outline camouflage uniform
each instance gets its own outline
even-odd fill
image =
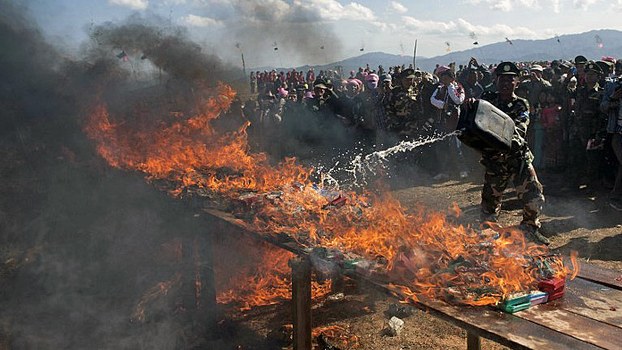
[[[397,86],[391,90],[391,99],[386,112],[387,122],[387,130],[399,132],[399,133],[408,135],[413,134],[416,128],[415,121],[416,102],[417,101],[415,88],[412,86],[405,90],[402,86]]]
[[[525,140],[526,132],[529,121],[529,106],[527,101],[514,95],[511,101],[499,101],[498,93],[488,92],[482,95],[483,99],[487,100],[511,117],[515,122],[515,131],[512,142],[512,149],[506,153],[492,150],[482,151],[481,164],[486,167],[485,178],[482,193],[482,210],[484,214],[497,216],[501,208],[502,195],[511,180],[514,185],[518,197],[523,203],[523,219],[521,223],[536,229],[540,227],[539,217],[544,203],[543,188],[537,177],[536,173],[532,164],[533,156]]]
[[[588,141],[596,138],[598,133],[604,134],[606,127],[606,116],[600,111],[600,102],[602,98],[602,88],[597,84],[591,89],[584,85],[577,89],[576,102],[574,106],[574,113],[573,118],[569,121],[570,125],[570,147],[572,163],[570,169],[576,178],[575,180],[580,182],[584,180],[586,176],[591,180],[595,180],[598,171],[597,160],[598,155],[591,151],[587,151]]]

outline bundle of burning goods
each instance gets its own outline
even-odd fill
[[[539,282],[538,286],[540,290],[548,294],[548,301],[550,301],[561,298],[564,294],[565,284],[565,279],[563,278],[556,277],[550,279]]]

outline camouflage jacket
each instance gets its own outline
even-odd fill
[[[406,125],[413,122],[416,109],[416,104],[417,100],[414,86],[404,89],[401,85],[396,87],[391,90],[391,98],[386,111],[387,123],[387,127],[389,130],[400,131],[405,131]]]

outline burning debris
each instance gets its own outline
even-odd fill
[[[319,327],[313,329],[312,336],[315,338],[320,349],[325,350],[354,349],[360,346],[359,341],[360,343],[359,337],[351,333],[348,325],[332,325],[331,326]]]
[[[343,271],[355,271],[389,282],[404,295],[415,300],[419,294],[453,303],[473,305],[494,305],[516,293],[526,293],[537,289],[538,282],[552,278],[563,279],[570,272],[559,256],[551,255],[546,247],[527,242],[522,232],[514,227],[483,230],[461,225],[448,218],[456,215],[456,208],[450,209],[448,214],[417,208],[409,212],[388,193],[379,194],[347,192],[312,182],[313,169],[304,168],[291,158],[276,165],[271,164],[265,154],[250,152],[246,135],[247,123],[235,132],[217,134],[210,124],[227,110],[235,97],[233,89],[221,83],[218,88],[202,91],[197,115],[168,124],[162,123],[160,129],[144,126],[136,128],[127,127],[122,120],[115,120],[103,104],[95,108],[85,129],[89,137],[96,142],[98,152],[111,166],[144,172],[148,180],[175,196],[192,198],[204,207],[229,211],[246,222],[258,233],[288,237],[310,252],[327,249],[321,261],[330,261],[335,265],[326,268],[332,271],[336,265]],[[254,284],[259,290],[266,289],[266,285]],[[268,302],[250,303],[243,308]],[[288,292],[284,289],[276,294],[283,296]],[[235,299],[232,294],[222,301]]]

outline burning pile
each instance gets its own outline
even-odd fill
[[[346,192],[310,181],[313,169],[305,168],[288,158],[278,165],[271,165],[266,154],[250,152],[246,135],[247,123],[234,132],[218,134],[210,123],[226,112],[236,93],[228,86],[221,84],[213,91],[207,91],[194,116],[176,120],[167,125],[127,127],[122,120],[114,121],[103,104],[94,109],[85,129],[89,137],[96,142],[98,152],[111,166],[144,172],[150,181],[175,196],[200,198],[209,207],[228,211],[249,223],[257,232],[289,238],[310,251],[315,247],[327,249],[340,268],[357,270],[396,283],[395,288],[412,297],[423,295],[456,303],[474,305],[495,304],[511,295],[536,290],[540,281],[552,278],[564,278],[569,272],[558,256],[551,255],[546,247],[527,242],[520,231],[509,229],[487,230],[482,231],[454,223],[460,208],[451,208],[448,213],[428,212],[423,207],[408,211],[388,193],[379,194]]]

